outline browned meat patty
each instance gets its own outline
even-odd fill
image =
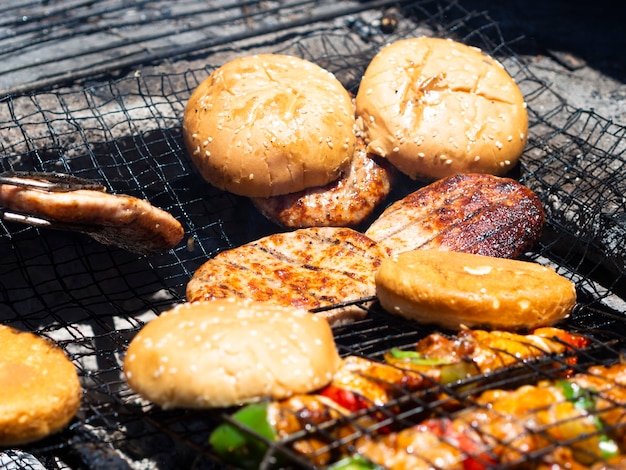
[[[265,198],[252,198],[253,204],[265,217],[279,225],[289,228],[317,227],[321,226],[356,227],[367,219],[378,205],[383,202],[390,192],[395,170],[386,160],[378,159],[367,153],[363,139],[358,138],[355,152],[350,165],[339,179],[327,185],[308,189],[290,194]]]
[[[515,258],[534,245],[540,236],[546,218],[540,200],[531,190],[512,179],[483,174],[458,174],[437,181],[420,189],[389,206],[370,226],[365,233],[393,254],[415,249],[433,249],[464,252],[504,258]]]
[[[13,213],[23,214],[25,217],[10,219],[30,224],[85,233],[101,243],[116,246],[140,254],[153,254],[171,249],[181,241],[184,235],[183,227],[171,214],[155,207],[145,200],[123,195],[115,195],[96,190],[80,190],[57,192],[35,189],[7,184],[0,184],[0,208]],[[41,222],[50,222],[49,226]]]
[[[221,253],[203,264],[195,273],[187,286],[186,294],[188,301],[208,300],[231,297],[244,298],[294,306],[308,310],[330,306],[375,295],[375,284],[374,275],[381,261],[388,254],[368,237],[350,228],[318,227],[305,228],[290,232],[274,234]],[[352,306],[320,312],[333,325],[363,317],[366,313],[362,308]]]

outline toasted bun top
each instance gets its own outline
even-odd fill
[[[145,326],[130,343],[124,362],[124,373],[129,385],[143,397],[165,408],[183,407],[190,408],[224,407],[259,400],[266,397],[281,399],[297,393],[307,393],[327,385],[338,368],[340,361],[328,321],[302,310],[267,303],[228,299],[185,303],[165,312]]]
[[[365,133],[369,151],[387,158],[403,172],[413,178],[436,179],[456,173],[474,172],[502,175],[514,167],[527,142],[528,119],[524,99],[517,85],[501,64],[478,49],[447,39],[420,37],[397,41],[385,47],[373,58],[364,75],[356,99],[357,115]]]
[[[12,446],[31,442],[45,437],[64,428],[78,412],[81,403],[82,391],[76,370],[73,364],[60,348],[51,342],[32,333],[20,331],[4,325],[0,325],[0,447]]]
[[[568,316],[576,303],[576,291],[573,283],[550,268],[537,263],[457,252],[450,252],[435,250],[412,250],[384,259],[376,275],[377,294],[381,304],[385,310],[425,323],[432,323],[453,329],[464,327],[486,327],[505,330],[530,329],[553,324]]]
[[[216,70],[195,89],[186,106],[183,123],[184,142],[192,160],[206,180],[218,188],[248,197],[267,197],[295,192],[311,187],[324,185],[337,179],[352,157],[356,141],[354,106],[350,95],[340,82],[329,72],[315,64],[300,58],[277,54],[262,54],[239,58],[225,64]]]

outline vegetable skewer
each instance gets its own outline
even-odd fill
[[[483,393],[476,399],[475,406],[463,410],[452,417],[430,418],[410,428],[384,436],[359,438],[355,446],[356,458],[364,469],[374,469],[381,465],[393,470],[438,468],[472,470],[482,470],[495,465],[525,463],[530,455],[541,461],[538,468],[606,468],[613,463],[619,469],[626,460],[626,415],[623,410],[626,403],[626,365],[593,366],[588,373],[578,374],[568,379],[541,382],[537,385],[526,385],[513,390],[491,390]],[[334,470],[346,470],[353,460],[349,457],[330,467]]]
[[[468,330],[451,337],[435,333],[420,341],[412,351],[393,350],[385,355],[386,363],[373,361],[355,356],[346,357],[331,383],[315,394],[303,396],[299,395],[286,400],[257,403],[244,408],[231,417],[241,426],[227,422],[218,427],[211,436],[210,442],[217,454],[227,461],[235,461],[240,467],[244,461],[250,465],[245,468],[256,468],[269,446],[266,442],[260,442],[259,436],[240,428],[245,427],[258,431],[268,441],[289,440],[291,448],[310,459],[315,465],[327,465],[347,451],[339,442],[347,442],[363,428],[371,426],[390,412],[386,407],[395,399],[408,393],[427,390],[437,384],[448,385],[479,374],[496,370],[520,361],[567,353],[571,347],[585,347],[587,339],[556,328],[540,328],[526,335],[494,331]],[[384,425],[377,428],[381,434],[392,431]],[[324,428],[319,432],[310,433],[305,430]],[[352,414],[362,411],[356,418]]]

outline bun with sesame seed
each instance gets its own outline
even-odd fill
[[[243,196],[254,197],[269,197],[301,191],[307,188],[325,185],[337,179],[349,163],[355,149],[356,142],[354,104],[351,95],[330,72],[309,61],[292,56],[277,54],[261,54],[237,58],[219,67],[195,89],[188,101],[183,117],[183,135],[186,149],[195,165],[205,179],[215,187]]]
[[[397,41],[381,49],[366,69],[356,97],[357,119],[364,133],[369,152],[386,158],[401,171],[414,179],[432,180],[458,173],[485,173],[503,176],[516,165],[527,142],[528,119],[524,97],[514,80],[500,63],[477,49],[449,39],[419,37]]]
[[[49,340],[29,332],[21,331],[5,325],[0,325],[0,448],[14,446],[33,442],[42,439],[67,427],[77,414],[81,406],[82,390],[75,366],[60,347]]]
[[[423,323],[434,324],[451,329],[486,327],[491,329],[520,330],[552,325],[565,318],[571,313],[576,301],[576,292],[574,284],[550,268],[533,262],[505,259],[466,253],[431,250],[413,250],[389,257],[383,261],[376,275],[377,295],[382,307],[389,312]]]
[[[164,313],[144,326],[130,343],[124,361],[124,375],[130,387],[144,398],[164,408],[201,408],[224,407],[258,401],[265,398],[282,399],[295,394],[311,392],[328,384],[340,365],[340,359],[328,321],[302,310],[268,303],[229,299],[184,303]]]

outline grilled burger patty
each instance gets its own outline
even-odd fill
[[[390,191],[395,170],[386,160],[375,158],[367,153],[363,139],[357,137],[357,145],[349,167],[343,172],[340,178],[324,186],[310,188],[294,193],[266,198],[252,198],[252,202],[259,211],[270,220],[282,226],[290,228],[298,228],[320,226],[336,226],[355,227],[365,221],[379,204],[387,197]]]
[[[486,174],[458,174],[435,181],[389,206],[370,226],[364,233],[393,254],[416,249],[432,249],[463,252],[503,258],[516,258],[533,245],[540,235],[546,219],[541,202],[532,191],[515,180]]]
[[[27,217],[20,220],[28,224],[32,217],[43,219],[51,223],[50,228],[58,228],[85,233],[101,243],[115,246],[140,254],[149,254],[161,252],[174,247],[182,240],[184,233],[182,225],[169,213],[153,206],[147,201],[129,196],[109,194],[98,190],[79,190],[60,192],[47,191],[18,186],[3,184],[0,188],[0,207],[22,214]],[[33,225],[42,225],[34,221]]]
[[[375,295],[374,275],[382,259],[388,254],[366,235],[349,228],[326,227],[302,228],[291,232],[274,234],[223,252],[204,263],[194,274],[187,286],[186,293],[188,301],[207,300],[231,297],[237,297],[294,306],[310,310]],[[362,308],[351,306],[318,313],[327,318],[332,325],[362,317],[366,314]]]

